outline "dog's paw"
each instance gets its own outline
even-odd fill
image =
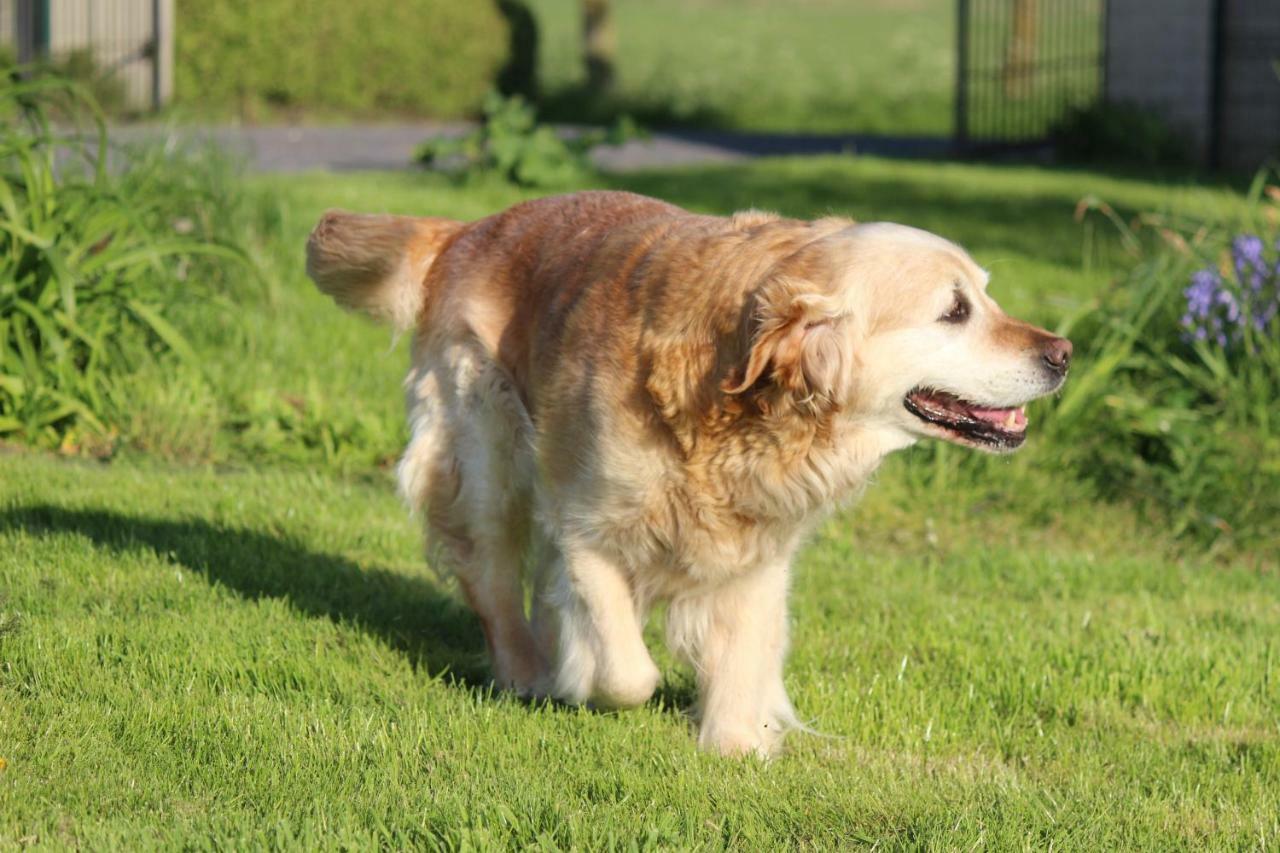
[[[496,688],[514,693],[522,698],[537,698],[551,694],[552,680],[548,667],[537,652],[515,655],[504,656],[494,662],[493,682]]]
[[[575,656],[559,666],[550,691],[554,697],[569,704],[591,704],[598,707],[616,709],[635,707],[644,704],[653,694],[661,679],[661,673],[650,658],[637,659],[626,667],[615,667],[605,670],[597,666],[593,657]]]
[[[594,656],[582,648],[578,648],[571,654],[562,654],[551,680],[551,695],[556,699],[568,704],[585,704],[592,696],[596,667]]]
[[[661,679],[661,672],[647,655],[642,659],[635,660],[624,670],[613,669],[598,673],[593,688],[591,697],[593,702],[601,707],[618,708],[629,708],[644,704],[653,694]]]
[[[807,727],[797,720],[789,702],[783,696],[783,704],[769,711],[756,721],[703,719],[698,736],[698,744],[702,749],[726,756],[754,755],[765,759],[777,756],[781,751],[785,735],[792,730],[808,731]]]
[[[724,728],[703,726],[699,732],[698,743],[700,748],[728,757],[742,757],[752,755],[762,759],[772,758],[780,752],[784,731],[777,723],[762,723],[758,726],[746,728]]]

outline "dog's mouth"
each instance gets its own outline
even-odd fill
[[[904,400],[905,408],[917,417],[936,428],[931,431],[943,438],[957,443],[998,452],[1015,450],[1025,441],[1028,421],[1023,406],[1004,408],[989,407],[970,402],[950,393],[920,388],[911,391]]]

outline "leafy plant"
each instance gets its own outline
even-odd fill
[[[0,82],[0,300],[0,436],[47,446],[78,446],[86,440],[99,442],[116,432],[112,416],[120,378],[145,361],[160,358],[195,359],[188,341],[166,317],[166,309],[183,290],[173,286],[183,267],[200,258],[241,259],[240,251],[192,235],[193,225],[169,218],[145,168],[123,179],[108,168],[108,139],[101,111],[80,85],[49,76],[23,77],[16,69]],[[68,117],[81,123],[63,130]]]
[[[1280,187],[1268,185],[1267,174],[1259,176],[1249,197],[1249,213],[1241,222],[1223,225],[1145,216],[1139,223],[1162,237],[1158,243],[1144,241],[1101,202],[1091,201],[1089,207],[1113,218],[1128,245],[1142,256],[1132,272],[1076,323],[1073,335],[1082,346],[1072,377],[1047,423],[1078,472],[1110,494],[1141,498],[1167,512],[1179,531],[1194,531],[1212,538],[1228,535],[1275,545],[1273,537],[1280,497],[1280,319]]]
[[[493,91],[485,100],[482,121],[473,132],[458,138],[441,137],[422,143],[415,156],[420,163],[456,169],[458,174],[465,176],[493,174],[517,186],[540,187],[560,185],[582,178],[591,172],[590,151],[601,144],[619,144],[638,135],[639,131],[630,120],[620,120],[608,132],[594,129],[567,136],[560,135],[552,126],[539,123],[535,108],[520,96],[505,97]]]
[[[1051,132],[1058,155],[1067,162],[1175,167],[1186,166],[1193,162],[1187,142],[1159,117],[1135,105],[1098,103],[1072,110]]]
[[[508,48],[509,27],[493,0],[404,0],[370,3],[341,0],[176,0],[175,93],[178,104],[204,113],[210,110],[238,113],[250,119],[263,113],[300,110],[343,113],[348,115],[395,114],[451,118],[473,115],[502,68]]]

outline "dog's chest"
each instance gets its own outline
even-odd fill
[[[667,480],[624,492],[613,506],[600,506],[599,544],[606,547],[628,569],[628,573],[662,597],[689,591],[691,587],[723,582],[788,557],[805,525],[803,520],[786,522],[752,517],[735,508],[730,495],[712,495],[693,491]]]

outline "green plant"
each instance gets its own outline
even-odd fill
[[[639,133],[634,123],[624,119],[617,122],[609,131],[585,130],[573,135],[562,136],[550,125],[539,123],[535,108],[520,96],[505,97],[495,91],[485,98],[482,121],[474,131],[462,137],[440,137],[426,141],[417,149],[416,158],[421,164],[453,167],[463,176],[492,174],[518,186],[541,187],[561,185],[577,179],[581,180],[592,172],[590,151],[601,144],[619,144]]]
[[[98,63],[92,51],[87,49],[77,49],[43,63],[37,71],[38,73],[68,80],[80,85],[88,91],[99,108],[107,114],[116,115],[127,113],[125,84],[117,77]]]
[[[15,71],[0,83],[0,239],[0,435],[43,445],[77,445],[87,439],[99,440],[115,431],[111,413],[118,410],[118,379],[145,361],[159,359],[195,360],[189,343],[166,316],[166,308],[181,292],[184,299],[199,294],[171,286],[181,268],[202,258],[239,259],[237,250],[209,242],[167,215],[146,168],[121,179],[107,167],[108,145],[102,114],[92,99],[79,85],[49,76],[23,77]],[[51,113],[84,121],[92,132],[61,130],[50,121]]]
[[[392,113],[452,118],[473,114],[502,67],[508,47],[508,27],[492,0],[401,0],[397,2],[362,3],[345,0],[178,0],[175,54],[175,99],[199,110],[235,111],[250,117],[275,110],[319,110],[361,115]]]
[[[1059,157],[1068,162],[1140,166],[1183,167],[1192,164],[1191,153],[1186,140],[1159,117],[1137,105],[1100,102],[1073,110],[1050,131]]]
[[[27,79],[48,76],[74,83],[84,89],[103,112],[113,116],[126,115],[131,112],[126,103],[127,98],[123,80],[98,63],[92,50],[85,48],[79,48],[61,53],[56,56],[40,58],[18,69],[16,59],[7,46],[0,46],[0,75],[9,76],[17,72]],[[60,120],[65,117],[56,114],[56,104],[46,104],[46,108],[54,109],[53,117]]]
[[[1144,241],[1103,203],[1091,199],[1089,207],[1113,218],[1127,244],[1142,256],[1133,271],[1076,322],[1073,335],[1083,346],[1072,378],[1048,421],[1053,436],[1065,447],[1076,472],[1101,486],[1106,494],[1137,498],[1159,507],[1171,518],[1177,531],[1192,531],[1213,539],[1225,536],[1274,546],[1274,522],[1280,510],[1280,417],[1275,408],[1280,386],[1280,187],[1268,186],[1266,173],[1256,180],[1244,215],[1237,223],[1211,224],[1148,215],[1139,222],[1163,237],[1158,242]]]

